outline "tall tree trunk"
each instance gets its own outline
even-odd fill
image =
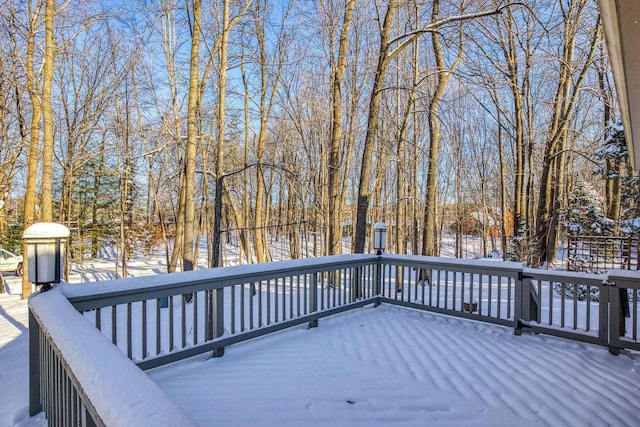
[[[220,258],[221,238],[221,223],[223,200],[223,172],[224,146],[226,127],[226,96],[227,60],[227,56],[229,24],[229,0],[223,0],[222,25],[219,46],[218,84],[217,91],[218,95],[217,104],[216,143],[215,186],[214,217],[213,232],[212,261],[212,267],[217,267],[221,266]]]
[[[32,112],[30,130],[30,144],[28,152],[27,177],[27,184],[25,197],[24,220],[24,228],[26,229],[36,221],[36,214],[35,209],[37,202],[37,179],[40,149],[40,125],[42,109],[41,102],[39,95],[39,85],[34,66],[35,41],[35,37],[39,24],[43,3],[39,0],[32,12],[31,7],[31,2],[28,2],[29,14],[29,23],[27,43],[26,72],[27,85],[32,108]],[[32,286],[28,279],[28,263],[24,263],[23,268],[21,297],[25,299],[31,294]],[[23,254],[24,260],[28,258],[27,244],[23,244]]]
[[[199,47],[201,30],[200,26],[201,14],[201,0],[193,0],[193,30],[191,40],[190,75],[187,120],[187,141],[185,153],[184,214],[184,229],[182,254],[184,271],[192,270],[197,266],[194,257],[195,184],[195,167],[197,152],[198,129],[197,124],[199,104],[198,94],[199,84]]]
[[[227,87],[228,49],[228,40],[230,31],[251,4],[251,0],[247,2],[241,14],[232,21],[230,19],[229,0],[223,0],[222,25],[219,36],[218,47],[219,62],[218,67],[217,104],[216,141],[215,186],[214,215],[213,220],[212,268],[221,266],[220,253],[221,255],[221,226],[224,190],[224,175],[223,168],[225,151],[224,146],[226,134],[226,95]]]
[[[527,205],[525,197],[525,161],[524,138],[524,117],[525,113],[522,89],[520,82],[518,58],[516,47],[514,24],[514,19],[511,8],[507,9],[505,18],[507,39],[502,46],[506,58],[509,80],[510,78],[509,86],[511,90],[514,112],[514,117],[515,171],[514,200],[514,226],[515,234],[519,236],[525,235],[527,231]]]
[[[242,221],[242,226],[237,222],[239,230],[241,243],[245,253],[248,265],[253,263],[252,249],[250,243],[250,234],[245,225],[251,224],[250,217],[249,182],[249,172],[248,168],[249,160],[250,136],[250,126],[249,105],[250,101],[249,92],[249,88],[245,70],[244,50],[240,62],[244,91],[243,114],[244,112],[244,140],[243,163],[244,167],[243,176]]]
[[[429,104],[429,126],[430,146],[428,160],[427,184],[426,188],[422,250],[423,255],[433,256],[437,254],[436,240],[437,190],[437,169],[439,156],[441,135],[438,114],[439,106],[450,78],[462,58],[463,51],[462,32],[460,38],[460,44],[457,56],[450,68],[446,68],[444,55],[438,33],[432,33],[432,46],[438,74],[436,88]],[[440,0],[434,0],[432,14],[432,21],[438,21]]]
[[[412,57],[413,77],[412,87],[408,98],[397,139],[396,156],[396,174],[397,178],[396,183],[396,214],[395,218],[396,230],[396,252],[402,255],[406,253],[407,232],[408,227],[406,222],[407,202],[407,194],[405,180],[405,143],[408,134],[410,121],[415,105],[416,93],[419,81],[418,65],[419,55],[419,45],[416,39],[413,44],[413,53]]]
[[[500,180],[500,187],[501,231],[501,247],[503,260],[507,261],[507,222],[508,218],[507,211],[506,182],[505,164],[504,155],[504,146],[502,125],[500,108],[497,108],[498,136],[497,134],[498,144]],[[497,100],[497,93],[494,92],[495,99]]]
[[[280,21],[281,33],[276,36],[279,49],[274,54],[276,58],[270,58],[270,54],[267,50],[269,42],[274,40],[268,40],[266,30],[268,14],[268,2],[264,0],[260,2],[254,1],[254,14],[255,34],[258,44],[258,51],[260,71],[259,130],[256,147],[256,182],[254,220],[255,238],[254,242],[257,262],[265,262],[270,256],[266,236],[267,221],[270,207],[269,195],[265,187],[265,176],[262,163],[264,159],[268,133],[267,125],[271,117],[273,102],[279,86],[282,75],[284,58],[283,30],[291,5],[284,12]],[[269,79],[271,75],[273,80],[269,88]],[[269,68],[275,62],[275,70]]]
[[[380,35],[378,62],[372,88],[367,121],[367,128],[361,164],[357,203],[356,218],[353,253],[363,253],[366,241],[368,220],[367,215],[369,204],[371,174],[373,153],[377,136],[379,119],[379,111],[388,60],[388,43],[390,36],[392,23],[398,4],[397,0],[390,0],[385,15]]]
[[[41,192],[42,190],[42,220],[46,222],[51,222],[53,218],[52,196],[53,182],[53,159],[54,133],[51,100],[51,94],[53,81],[55,44],[53,22],[55,11],[55,0],[46,0],[45,13],[45,59],[43,71],[42,107],[43,119],[43,156],[42,179]]]
[[[178,207],[177,212],[174,212],[175,224],[175,230],[174,243],[168,268],[168,272],[172,273],[176,271],[179,259],[181,259],[183,246],[179,243],[183,242],[185,217],[184,215],[185,197],[185,176],[184,165],[181,164],[179,177]]]
[[[328,255],[338,254],[342,253],[342,213],[343,207],[340,194],[342,175],[342,155],[341,151],[342,127],[342,88],[346,66],[348,41],[355,0],[347,0],[339,44],[337,63],[333,72],[331,91],[331,110],[332,121],[328,173],[329,177],[328,190],[329,239],[328,250]]]

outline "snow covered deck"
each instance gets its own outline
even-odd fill
[[[239,425],[271,426],[286,425],[324,426],[410,426],[599,425],[640,425],[640,358],[637,353],[624,353],[618,357],[612,356],[605,347],[541,335],[527,334],[516,336],[510,328],[384,304],[376,308],[369,306],[321,320],[318,328],[308,329],[303,325],[230,347],[221,359],[204,355],[148,371],[151,378],[161,386],[165,393],[200,425],[232,426]]]
[[[357,254],[197,271],[73,286],[68,284],[30,298],[29,342],[29,414],[45,412],[53,426],[68,418],[72,424],[147,425],[169,424],[169,415],[181,420],[170,425],[202,424],[326,425],[508,425],[519,424],[574,425],[640,425],[640,364],[634,358],[640,353],[640,275],[636,272],[612,272],[604,276],[526,269],[520,264],[405,256]],[[523,330],[561,336],[578,342],[531,334],[520,335]],[[226,351],[224,358],[208,359],[212,353],[220,355]],[[594,299],[578,297],[580,293],[598,296]],[[618,359],[607,352],[624,353]]]

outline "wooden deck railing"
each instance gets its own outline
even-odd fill
[[[61,285],[46,293],[34,295],[30,301],[30,414],[44,410],[50,425],[102,425],[108,417],[94,402],[108,401],[99,387],[86,385],[87,378],[100,378],[110,383],[109,394],[117,393],[118,386],[124,394],[132,386],[125,381],[114,385],[102,362],[88,357],[78,358],[82,351],[105,353],[118,365],[116,372],[132,368],[141,375],[130,375],[128,380],[141,382],[155,398],[142,404],[153,413],[154,399],[170,409],[168,417],[189,418],[178,409],[166,404],[168,398],[155,388],[135,365],[144,370],[207,352],[220,357],[227,346],[301,324],[315,327],[321,318],[370,304],[388,303],[512,327],[516,333],[529,330],[608,346],[614,354],[623,348],[640,349],[638,326],[640,273],[615,271],[605,275],[525,269],[519,264],[412,256],[346,255],[215,269],[79,285]]]

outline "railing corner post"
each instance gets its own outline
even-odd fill
[[[380,298],[381,300],[382,286],[382,269],[383,269],[382,265],[381,256],[378,256],[377,261],[375,265],[375,277],[374,292],[377,298],[373,306],[377,307],[381,305]],[[398,280],[398,278],[395,279]]]
[[[520,335],[522,328],[521,321],[524,317],[523,308],[527,306],[523,300],[525,297],[526,292],[524,292],[523,281],[524,274],[522,270],[519,270],[517,276],[515,290],[514,320],[514,327],[516,335]]]
[[[42,411],[42,404],[40,398],[40,362],[40,327],[29,306],[28,320],[29,332],[28,330],[29,349],[28,347],[29,355],[29,415],[34,416]]]
[[[606,279],[599,288],[599,315],[598,336],[600,341],[603,345],[608,346],[609,340],[609,306],[611,305],[610,300],[610,290]]]

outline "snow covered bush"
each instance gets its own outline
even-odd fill
[[[615,222],[607,217],[602,211],[603,200],[599,193],[593,187],[590,183],[583,181],[578,181],[573,192],[568,201],[568,207],[561,212],[561,219],[564,226],[569,230],[570,234],[577,235],[587,235],[604,236],[613,235],[615,226]]]

